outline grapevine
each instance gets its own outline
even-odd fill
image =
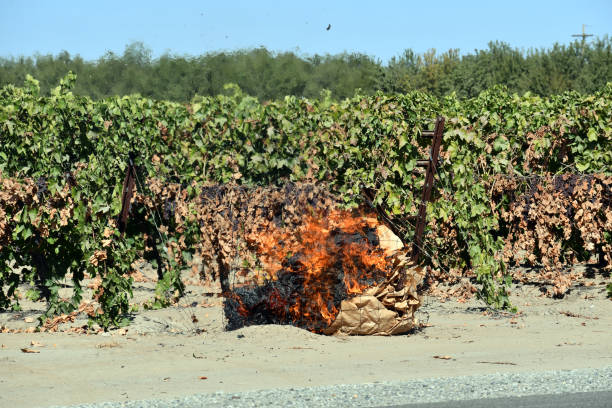
[[[511,308],[505,287],[512,278],[505,265],[524,262],[544,266],[557,296],[562,294],[568,283],[561,272],[564,264],[584,261],[596,252],[610,265],[612,238],[610,187],[612,178],[612,82],[591,96],[570,92],[546,98],[512,95],[497,86],[472,99],[460,100],[453,96],[437,99],[421,92],[390,95],[357,96],[337,102],[327,97],[310,100],[290,96],[263,104],[233,86],[233,94],[195,98],[188,104],[152,100],[135,95],[93,101],[70,92],[76,77],[70,73],[49,96],[41,96],[37,81],[29,76],[23,88],[8,85],[0,91],[0,309],[19,308],[19,285],[30,284],[32,297],[43,297],[49,304],[43,319],[79,309],[84,297],[81,283],[86,276],[99,280],[93,296],[99,307],[89,311],[92,321],[108,327],[124,324],[129,310],[132,264],[140,258],[156,258],[161,275],[153,304],[163,308],[182,294],[181,269],[190,268],[194,254],[204,258],[218,251],[233,251],[232,243],[211,229],[217,225],[205,203],[212,186],[226,185],[235,195],[242,188],[282,188],[293,183],[310,183],[334,195],[345,208],[367,205],[383,206],[407,243],[413,236],[409,218],[416,214],[422,177],[416,170],[416,161],[428,153],[418,136],[438,114],[447,117],[434,201],[428,206],[429,222],[424,245],[437,282],[471,275],[480,283],[479,296],[496,307]],[[136,149],[139,181],[127,230],[119,234],[116,223],[128,153]],[[57,293],[60,282],[71,278],[75,289],[71,298],[62,300]],[[363,198],[365,190],[375,192],[371,202]]]

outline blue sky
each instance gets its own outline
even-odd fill
[[[42,54],[58,54],[62,49],[91,61],[110,51],[121,54],[129,42],[140,41],[153,51],[154,58],[166,52],[182,55],[198,55],[213,51],[226,51],[263,46],[273,51],[292,51],[302,55],[348,52],[362,52],[384,61],[408,48],[420,53],[432,48],[442,51],[458,47],[462,54],[485,48],[490,40],[499,40],[523,49],[549,47],[556,42],[567,44],[572,40],[571,34],[580,33],[582,24],[587,24],[587,31],[601,37],[607,34],[612,35],[612,0],[502,1],[333,1],[306,0],[298,1],[157,1],[124,1],[0,0],[0,57]]]

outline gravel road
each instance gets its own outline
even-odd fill
[[[70,407],[93,408],[137,407],[151,408],[164,407],[321,407],[379,407],[420,403],[469,400],[536,395],[604,391],[612,391],[612,366],[600,369],[587,369],[518,373],[500,373],[484,375],[419,379],[402,382],[388,382],[303,388],[275,389],[235,393],[220,392],[187,396],[182,398],[166,400],[158,399],[135,401],[75,405]]]

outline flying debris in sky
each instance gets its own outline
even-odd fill
[[[328,24],[327,28],[326,29],[328,32],[331,28],[331,24]]]

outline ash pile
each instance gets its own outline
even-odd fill
[[[210,253],[201,255],[214,267],[207,273],[219,279],[224,298],[224,311],[227,329],[232,330],[251,325],[268,324],[290,324],[320,334],[390,335],[408,332],[418,324],[414,315],[421,302],[416,289],[423,279],[424,271],[421,267],[411,264],[401,241],[372,214],[360,209],[341,210],[337,199],[321,187],[310,184],[287,184],[281,187],[248,188],[235,186],[212,186],[202,194],[202,203],[205,211],[200,211],[200,225],[208,234]]]

